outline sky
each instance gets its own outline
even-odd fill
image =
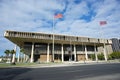
[[[14,44],[5,38],[4,37],[4,32],[7,30],[23,31],[28,32],[37,32],[52,33],[53,23],[53,18],[56,14],[60,14],[59,13],[63,15],[63,17],[59,19],[54,19],[54,28],[55,34],[64,34],[77,36],[81,36],[95,38],[104,38],[108,39],[115,38],[120,38],[120,0],[0,0],[0,55],[4,55],[4,51],[7,49],[12,49],[14,48]],[[106,21],[107,23],[106,25],[100,26],[100,21]],[[103,35],[100,34],[103,33]]]

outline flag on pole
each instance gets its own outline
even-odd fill
[[[61,14],[57,14],[53,17],[56,18],[62,18],[64,16]]]
[[[107,24],[107,22],[105,21],[100,21],[100,24],[101,26]]]

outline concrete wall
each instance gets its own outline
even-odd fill
[[[76,58],[77,56],[77,61],[81,61],[85,60],[85,55],[83,54],[77,54]]]

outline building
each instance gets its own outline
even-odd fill
[[[100,39],[84,37],[74,36],[65,35],[53,34],[55,35],[51,34],[41,33],[28,32],[10,31],[6,31],[4,35],[7,39],[14,43],[21,48],[25,49],[24,50],[25,56],[26,54],[29,58],[30,62],[34,62],[38,61],[43,62],[60,61],[64,62],[65,61],[87,61],[91,60],[91,55],[93,54],[95,55],[95,59],[96,61],[98,60],[97,55],[98,54],[102,52],[103,53],[104,53],[105,60],[107,60],[107,55],[109,51],[106,51],[106,47],[106,46],[110,46],[112,44],[111,40],[105,39]],[[100,47],[104,50],[99,51],[99,48]],[[105,47],[103,47],[104,45]]]
[[[11,56],[0,56],[0,62],[3,62],[10,63],[11,59]]]
[[[114,38],[110,39],[112,40],[112,46],[113,52],[120,52],[120,39]]]

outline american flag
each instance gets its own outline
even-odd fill
[[[53,17],[56,18],[62,18],[64,16],[61,14],[57,14]]]
[[[101,26],[107,24],[107,22],[105,21],[100,21],[100,24]]]

